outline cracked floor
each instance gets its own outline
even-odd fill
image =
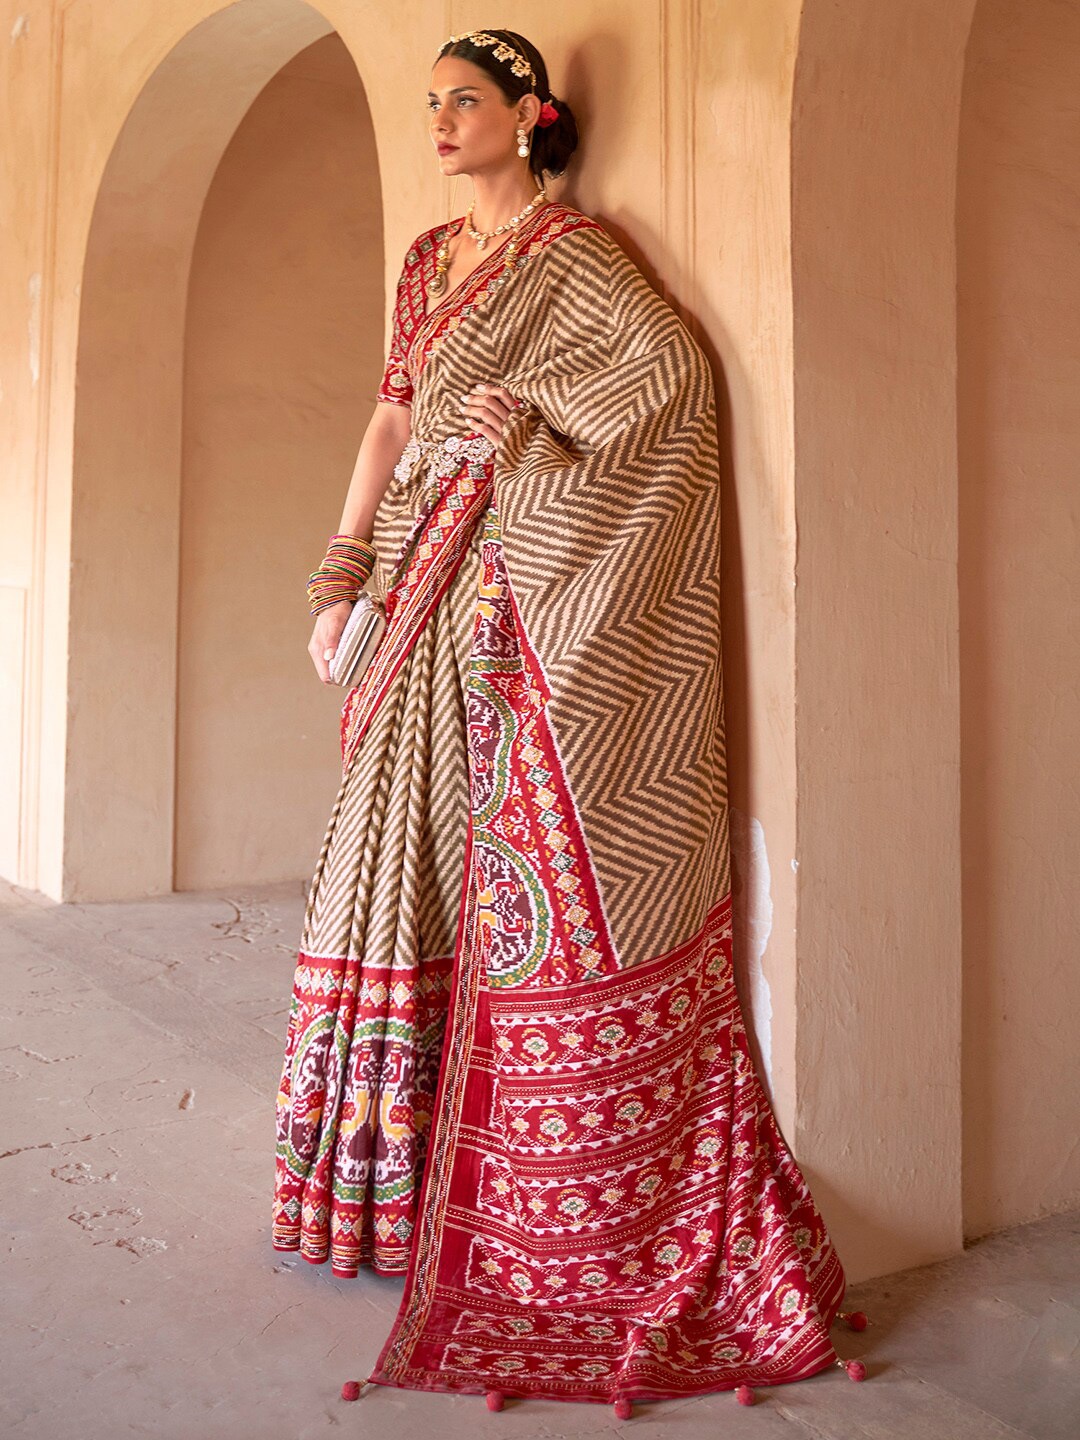
[[[443,1440],[480,1431],[491,1440],[539,1440],[608,1434],[624,1428],[609,1408],[523,1400],[489,1415],[480,1397],[432,1395],[370,1386],[354,1404],[338,1398],[342,1381],[367,1375],[393,1318],[402,1282],[369,1275],[349,1282],[270,1247],[268,1228],[273,1165],[273,1111],[304,898],[299,885],[169,896],[142,902],[58,906],[0,882],[0,1080],[6,1100],[0,1136],[0,1198],[6,1247],[3,1327],[6,1377],[0,1396],[0,1433],[12,1440],[106,1440],[141,1436],[185,1440],[303,1440],[336,1432],[426,1440],[437,1426]],[[790,1440],[1076,1440],[1080,1427],[1080,1213],[1058,1216],[984,1239],[949,1261],[856,1286],[850,1298],[875,1322],[864,1334],[835,1331],[840,1353],[866,1359],[869,1381],[855,1385],[838,1369],[791,1386],[759,1391],[754,1408],[740,1408],[731,1394],[635,1407],[631,1434]]]

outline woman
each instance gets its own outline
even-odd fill
[[[389,621],[374,660],[342,709],[343,778],[309,895],[280,1088],[274,1244],[353,1277],[361,1265],[406,1277],[402,1306],[371,1380],[414,1388],[536,1395],[616,1403],[796,1380],[839,1361],[828,1338],[846,1283],[835,1251],[753,1069],[732,976],[730,887],[719,619],[719,488],[714,396],[708,363],[688,331],[596,221],[546,196],[543,173],[561,174],[577,142],[570,107],[550,95],[543,57],[514,31],[476,31],[444,43],[431,74],[430,131],[444,175],[470,174],[475,194],[467,216],[422,232],[409,249],[398,285],[390,356],[338,529],[309,589],[317,617],[309,652],[323,681],[353,597],[371,569]]]

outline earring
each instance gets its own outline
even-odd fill
[[[524,128],[518,128],[517,133],[518,147],[517,152],[520,157],[525,158],[529,156],[529,139],[527,133]]]

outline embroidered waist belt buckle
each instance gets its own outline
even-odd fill
[[[404,448],[394,470],[395,479],[402,484],[411,478],[420,460],[427,454],[436,447],[434,442],[424,442],[411,435]]]
[[[427,458],[428,466],[428,479],[434,493],[438,493],[438,480],[452,477],[466,462],[471,478],[482,478],[485,466],[495,451],[495,444],[484,435],[468,437],[453,434],[440,441],[425,441],[411,435],[394,469],[395,480],[403,484],[411,478],[420,462]]]

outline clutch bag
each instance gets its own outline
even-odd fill
[[[382,605],[373,595],[365,591],[360,593],[346,622],[334,654],[328,665],[330,681],[348,688],[357,684],[370,664],[386,626],[386,620]]]

